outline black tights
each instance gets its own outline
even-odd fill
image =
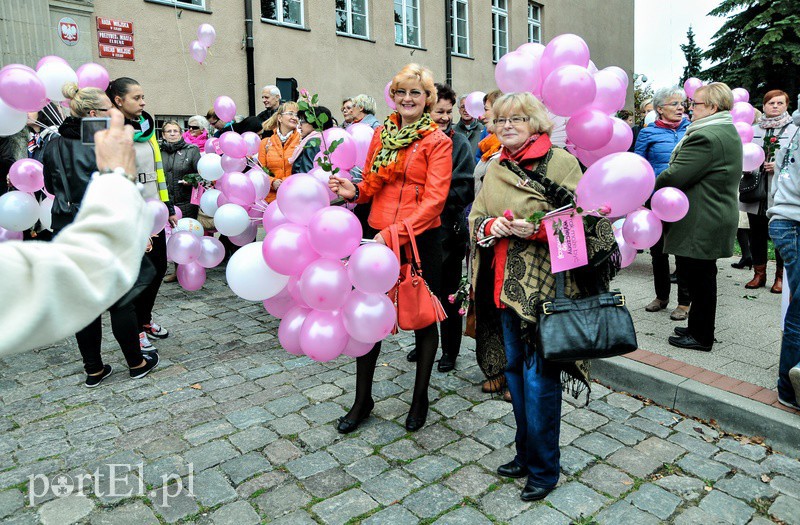
[[[138,319],[139,331],[143,330],[143,327],[150,324],[152,319],[152,312],[163,278],[166,273],[167,265],[167,256],[165,231],[162,230],[157,236],[152,239],[152,250],[145,255],[154,266],[156,270],[156,275],[152,282],[142,291],[134,301],[136,313]]]
[[[436,322],[431,325],[414,332],[417,352],[416,375],[412,401],[408,417],[421,418],[426,415],[428,408],[428,391],[431,374],[437,351],[439,337]],[[372,389],[374,374],[381,348],[381,342],[377,342],[369,353],[357,359],[357,373],[355,402],[345,418],[353,420],[358,420],[366,417],[373,404],[372,395]]]
[[[129,368],[139,367],[143,360],[139,342],[139,329],[134,304],[128,301],[124,306],[114,305],[109,309],[112,331],[123,353]],[[102,371],[104,367],[101,355],[102,333],[102,324],[100,316],[83,329],[76,333],[76,339],[83,359],[85,372],[92,374]]]

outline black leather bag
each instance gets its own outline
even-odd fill
[[[767,179],[766,174],[761,168],[751,172],[744,172],[739,185],[739,201],[743,203],[759,203],[767,199]]]
[[[536,336],[538,347],[546,360],[557,362],[566,362],[613,357],[635,351],[638,347],[635,330],[631,316],[625,305],[625,296],[617,291],[604,292],[597,295],[578,299],[570,299],[565,296],[564,273],[556,273],[556,297],[542,304],[538,319]]]

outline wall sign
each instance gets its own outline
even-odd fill
[[[102,17],[96,17],[99,56],[105,58],[129,60],[135,60],[134,37],[134,31],[132,22],[113,19]]]
[[[78,43],[79,35],[79,31],[78,26],[74,19],[67,17],[62,17],[58,23],[58,31],[60,39],[65,45],[72,46],[76,45]]]

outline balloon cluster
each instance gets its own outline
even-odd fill
[[[0,242],[8,240],[21,240],[23,236],[22,232],[34,226],[39,220],[45,230],[51,227],[51,212],[54,198],[49,194],[39,203],[33,193],[42,190],[44,185],[43,170],[42,164],[34,159],[20,159],[12,164],[9,171],[9,181],[16,190],[7,192],[0,197]]]
[[[215,42],[216,36],[216,32],[213,26],[207,23],[202,23],[197,30],[197,39],[192,41],[189,46],[189,52],[191,57],[197,62],[201,64],[206,60],[208,49]]]
[[[753,126],[755,118],[755,109],[749,102],[750,95],[746,89],[739,87],[732,90],[734,99],[734,105],[730,112],[735,126],[743,144],[743,170],[748,171],[758,170],[766,160],[765,150],[760,146],[752,142],[754,134]]]
[[[0,136],[14,135],[27,124],[27,112],[38,112],[52,101],[64,104],[65,98],[62,92],[63,85],[72,82],[78,84],[79,88],[94,87],[105,91],[109,83],[109,74],[103,66],[95,63],[82,64],[75,72],[64,59],[57,56],[45,56],[37,62],[36,70],[21,64],[10,64],[0,69]]]

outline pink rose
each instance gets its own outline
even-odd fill
[[[467,312],[466,311],[464,308],[460,308],[458,311],[458,314],[461,316],[465,316]]]
[[[450,294],[448,297],[448,300],[450,304],[454,304],[456,298],[454,294]]]
[[[509,209],[506,209],[503,213],[504,218],[505,218],[510,221],[512,221],[514,220],[514,216],[513,212]]]

